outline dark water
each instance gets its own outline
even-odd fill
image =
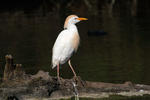
[[[39,0],[36,1],[17,3],[14,5],[5,4],[1,4],[0,17],[0,68],[1,66],[0,72],[2,76],[2,74],[5,62],[4,57],[7,54],[12,54],[15,59],[15,62],[23,64],[23,68],[25,69],[27,73],[34,74],[39,70],[49,71],[51,75],[56,75],[56,70],[51,70],[51,54],[52,48],[56,38],[59,33],[63,28],[64,21],[67,16],[71,14],[76,14],[79,16],[86,17],[90,20],[77,24],[81,39],[81,43],[78,51],[72,58],[72,63],[75,69],[77,74],[85,80],[94,81],[110,82],[115,83],[122,83],[126,81],[130,81],[136,83],[146,84],[150,84],[150,20],[150,4],[149,0],[94,0],[93,1],[87,0],[79,1],[81,0],[73,1],[65,0],[60,2],[56,2],[48,0],[43,1]],[[66,63],[61,70],[61,76],[65,78],[71,78],[73,75],[70,69]]]

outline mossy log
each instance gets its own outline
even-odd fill
[[[150,85],[134,84],[130,82],[126,82],[123,84],[115,84],[111,83],[95,82],[84,81],[78,76],[77,78],[67,79],[62,79],[62,77],[60,82],[57,81],[57,77],[51,76],[50,76],[48,72],[40,71],[37,74],[33,75],[26,74],[22,69],[22,65],[20,64],[14,64],[13,61],[13,57],[10,55],[6,55],[6,62],[4,72],[3,81],[0,85],[0,100],[48,100],[55,99],[70,98],[76,95],[76,96],[83,97],[88,97],[97,98],[108,97],[111,95],[115,95],[134,96],[140,96],[144,94],[150,94]]]

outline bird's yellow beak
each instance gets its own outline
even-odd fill
[[[86,18],[78,18],[76,19],[81,21],[84,20],[89,20]]]

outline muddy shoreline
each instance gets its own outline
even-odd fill
[[[110,95],[114,95],[133,96],[141,96],[145,94],[150,94],[150,86],[148,85],[138,84],[134,84],[130,82],[126,82],[123,84],[118,84],[99,82],[95,82],[85,81],[80,78],[80,76],[77,77],[79,78],[66,79],[62,79],[61,77],[61,81],[60,83],[58,82],[56,77],[52,76],[50,76],[48,72],[43,72],[45,71],[40,70],[37,74],[33,75],[26,74],[22,69],[22,65],[20,64],[14,64],[12,55],[6,55],[5,60],[6,58],[6,61],[2,83],[0,85],[0,100],[43,100],[41,99],[48,100],[55,99],[70,98],[75,96],[84,97],[100,98],[109,97]]]

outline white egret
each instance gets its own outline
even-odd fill
[[[58,80],[60,80],[59,75],[59,70],[60,64],[63,64],[68,61],[68,63],[75,77],[76,77],[76,74],[71,64],[70,57],[72,56],[73,52],[76,52],[78,48],[80,40],[80,39],[79,35],[78,30],[75,24],[83,20],[87,20],[87,18],[79,18],[79,17],[75,15],[71,15],[67,17],[64,24],[64,30],[60,32],[60,33],[57,38],[54,44],[52,52],[52,68],[55,68],[57,65],[57,74]]]

